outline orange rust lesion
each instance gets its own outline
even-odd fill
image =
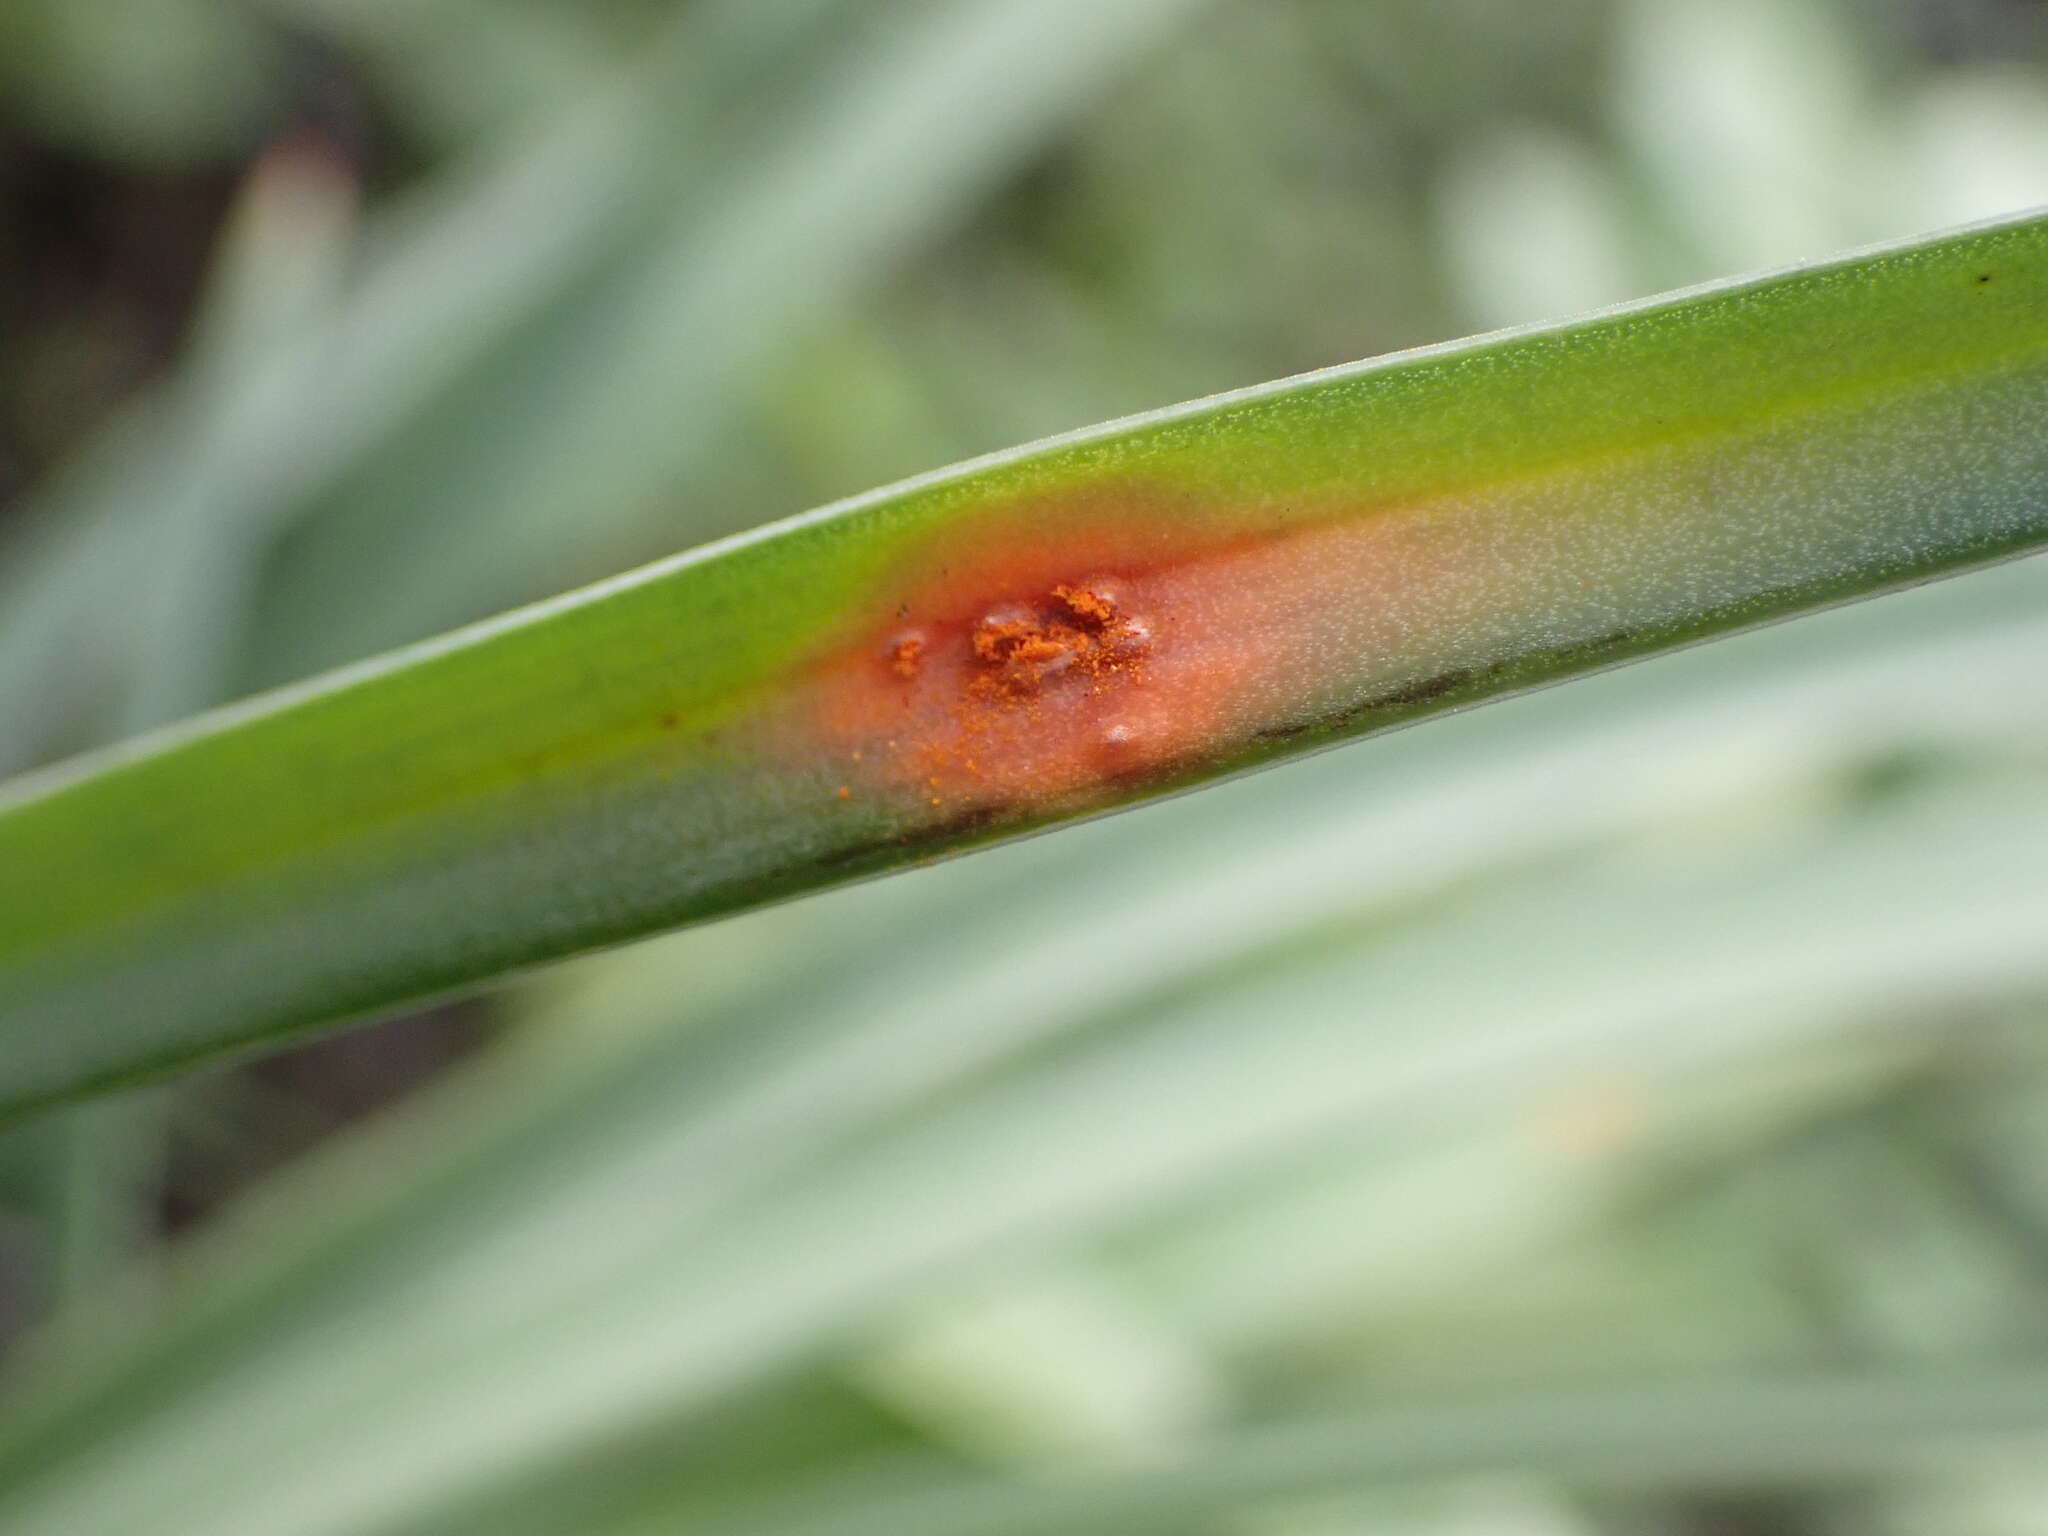
[[[875,626],[812,662],[789,750],[823,754],[835,766],[827,783],[856,778],[860,793],[951,816],[1048,808],[1178,769],[1249,735],[1280,698],[1275,681],[1303,624],[1334,608],[1319,597],[1343,566],[1309,543],[1282,535],[1190,536],[1188,527],[1134,514],[1077,527],[1071,519],[1050,515],[977,530],[973,540],[926,549],[879,593]]]
[[[906,604],[896,604],[896,625],[853,671],[831,670],[819,696],[828,737],[842,741],[843,763],[860,763],[862,747],[890,730],[882,745],[890,772],[932,809],[983,808],[1059,796],[1152,767],[1180,750],[1185,729],[1202,719],[1190,696],[1189,678],[1155,698],[1147,690],[1152,666],[1161,656],[1157,589],[1147,594],[1145,580],[1102,572],[1087,576],[1039,580],[1019,594],[960,606],[920,605],[915,628],[903,628]]]

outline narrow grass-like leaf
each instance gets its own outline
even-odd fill
[[[1625,1490],[1686,1484],[1703,1491],[1796,1478],[1865,1486],[1962,1455],[2006,1452],[2036,1444],[2048,1426],[2048,1380],[2038,1368],[1981,1373],[1810,1373],[1703,1383],[1671,1383],[1388,1404],[1350,1416],[1330,1414],[1261,1426],[1166,1467],[1130,1474],[1039,1481],[962,1476],[944,1480],[920,1467],[894,1488],[883,1470],[772,1500],[717,1525],[723,1536],[820,1536],[851,1529],[887,1530],[899,1536],[1055,1536],[1059,1533],[1180,1531],[1222,1509],[1482,1473],[1537,1472],[1583,1485]],[[620,1527],[623,1536],[650,1536],[666,1527],[658,1520]]]
[[[680,922],[697,920],[1120,804],[1692,640],[1977,564],[2048,542],[2048,220],[2036,215],[1632,306],[1552,328],[1478,338],[1227,395],[1013,451],[875,493],[240,707],[23,784],[0,810],[0,1103],[19,1107]]]

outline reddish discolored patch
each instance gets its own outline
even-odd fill
[[[1326,734],[1463,688],[1540,632],[1555,638],[1612,624],[1582,561],[1566,558],[1585,530],[1547,515],[1504,517],[1502,501],[1482,490],[1367,506],[1334,503],[1212,504],[1104,484],[978,512],[911,548],[871,592],[873,622],[794,676],[766,748],[828,794],[839,780],[851,780],[869,821],[899,833],[1080,809],[1131,789],[1271,753],[1319,728]]]
[[[885,594],[888,618],[868,639],[820,661],[805,690],[809,728],[843,776],[850,766],[936,811],[960,814],[1063,802],[1101,787],[1161,773],[1248,734],[1267,699],[1269,676],[1288,648],[1289,623],[1274,607],[1270,564],[1293,538],[1191,540],[1187,526],[1149,529],[1127,518],[1114,530],[1023,525],[1009,539],[984,535],[973,549],[933,555],[924,577]]]
[[[1395,599],[1401,589],[1443,592],[1458,584],[1459,555],[1428,516],[1342,517],[1316,523],[1291,514],[1263,533],[1246,534],[1223,518],[1098,498],[1019,510],[920,551],[876,598],[877,622],[863,638],[815,661],[798,686],[786,752],[823,761],[829,784],[851,778],[868,794],[944,818],[1066,807],[1118,786],[1166,776],[1356,698],[1364,677],[1397,677],[1395,653],[1415,653],[1415,620]]]

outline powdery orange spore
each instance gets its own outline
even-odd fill
[[[892,785],[930,812],[961,814],[1054,802],[1169,766],[1213,742],[1234,684],[1257,659],[1206,643],[1171,570],[1143,538],[1048,534],[1027,526],[1015,537],[936,559],[923,578],[885,593],[889,618],[873,638],[822,660],[804,690],[807,735],[839,765],[839,778],[855,773],[884,792]]]
[[[926,642],[921,634],[912,633],[898,637],[890,650],[889,656],[891,669],[899,676],[907,678],[916,676]]]
[[[1111,594],[1094,586],[1059,584],[1038,605],[1007,605],[978,618],[969,634],[975,668],[968,685],[970,694],[986,702],[1018,701],[1035,697],[1070,673],[1099,681],[1135,665],[1150,648],[1149,630],[1142,621],[1122,612]]]

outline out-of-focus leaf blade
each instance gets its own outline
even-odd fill
[[[1570,1391],[1495,1393],[1469,1400],[1400,1402],[1348,1417],[1334,1414],[1259,1427],[1164,1467],[1120,1476],[1077,1476],[1047,1484],[995,1478],[908,1476],[893,1491],[877,1468],[820,1489],[769,1500],[716,1526],[723,1536],[818,1536],[855,1529],[887,1530],[900,1536],[1055,1536],[1059,1533],[1177,1531],[1217,1510],[1380,1485],[1529,1470],[1582,1485],[1622,1489],[1766,1483],[1790,1470],[1803,1478],[1867,1484],[1961,1451],[2001,1451],[2036,1444],[2048,1428],[2048,1374],[2036,1369],[1964,1375],[1847,1373]],[[658,1520],[621,1531],[646,1536],[667,1528]]]
[[[666,206],[704,165],[691,148],[728,93],[744,95],[782,50],[801,46],[806,23],[836,0],[811,0],[774,9],[730,4],[693,7],[667,25],[629,70],[595,81],[537,127],[492,148],[394,205],[364,238],[364,266],[325,324],[301,326],[230,369],[207,356],[130,405],[100,437],[18,509],[0,581],[0,767],[11,773],[45,760],[77,721],[44,719],[66,705],[93,723],[134,713],[102,698],[131,690],[138,657],[175,642],[136,620],[133,650],[99,634],[106,611],[152,578],[151,551],[193,521],[255,547],[267,541],[325,490],[375,456],[419,414],[644,225],[642,210]]]
[[[664,503],[734,426],[742,383],[818,309],[956,214],[972,191],[1017,163],[1048,129],[1191,8],[1190,0],[1153,0],[1107,9],[1083,0],[978,0],[966,6],[873,11],[864,30],[811,74],[781,84],[782,109],[729,135],[754,153],[726,155],[596,293],[562,315],[552,340],[486,383],[477,407],[483,446],[464,434],[311,528],[278,574],[288,677],[430,633],[557,585],[540,579],[573,543],[621,542],[624,530],[696,520],[704,538],[736,526],[714,505],[679,514]],[[331,602],[330,591],[376,582],[382,598],[375,606]],[[439,509],[430,522],[405,512],[420,497]]]

